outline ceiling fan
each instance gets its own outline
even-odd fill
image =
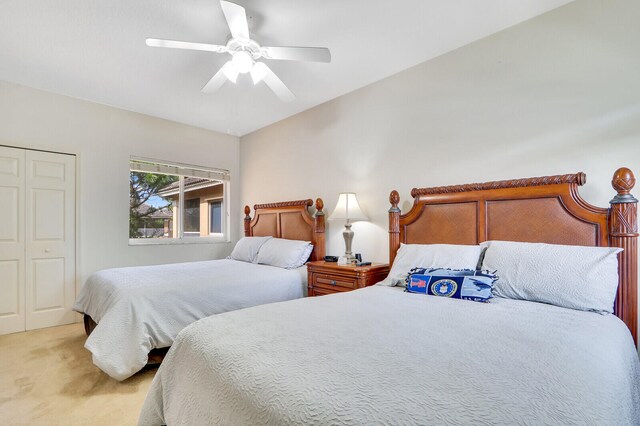
[[[149,38],[145,39],[148,46],[205,51],[217,53],[227,53],[231,55],[231,59],[223,65],[202,89],[202,92],[209,93],[215,92],[228,80],[235,83],[239,74],[250,73],[254,85],[262,81],[284,102],[294,101],[295,96],[272,70],[263,62],[257,60],[261,58],[279,60],[322,62],[327,63],[331,61],[330,49],[318,47],[269,47],[261,46],[250,36],[246,14],[244,7],[228,1],[221,0],[220,3],[231,33],[227,45],[218,45]]]

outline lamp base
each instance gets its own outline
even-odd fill
[[[343,231],[343,235],[345,242],[345,253],[344,257],[346,258],[348,264],[357,262],[357,260],[353,254],[351,250],[352,241],[353,239],[354,233],[351,229],[352,224],[351,224],[348,219],[345,225],[345,230]]]
[[[344,257],[345,259],[345,264],[349,264],[356,263],[358,262],[356,258],[352,255],[346,255],[346,252]]]

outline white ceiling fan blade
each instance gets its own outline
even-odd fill
[[[254,65],[255,71],[255,75],[252,71],[252,77],[256,83],[254,75],[257,77],[262,77],[262,81],[284,102],[290,102],[296,99],[295,95],[291,92],[275,73],[265,64],[261,62],[259,62]]]
[[[225,72],[225,67],[227,67],[230,62],[226,62],[216,73],[202,89],[201,91],[204,93],[212,93],[218,90],[226,82],[228,78]]]
[[[181,49],[204,51],[219,53],[223,53],[227,52],[226,46],[215,45],[211,44],[178,41],[161,39],[147,38],[145,42],[147,46],[154,47],[159,47]]]
[[[250,74],[254,85],[263,80],[267,72],[268,67],[264,63],[260,62],[256,62],[250,71]]]
[[[221,0],[220,3],[224,14],[233,37],[238,39],[249,40],[250,38],[248,26],[245,9],[241,6],[224,0]]]
[[[233,82],[234,84],[237,82],[237,78],[239,74],[239,71],[238,71],[236,66],[234,65],[232,61],[227,61],[229,62],[225,63],[221,70],[229,81]]]
[[[329,48],[315,47],[262,47],[262,56],[268,59],[287,60],[299,61],[322,62],[328,63],[331,62],[331,54]]]

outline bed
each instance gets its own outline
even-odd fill
[[[212,315],[262,304],[289,300],[304,297],[306,289],[306,270],[304,266],[291,269],[231,259],[221,259],[208,261],[110,269],[96,272],[85,283],[73,308],[84,315],[85,329],[88,336],[85,346],[92,354],[94,364],[116,380],[125,380],[148,364],[159,363],[179,331],[196,320]],[[244,223],[245,237],[273,237],[291,242],[292,240],[309,241],[314,245],[309,260],[323,259],[325,252],[323,201],[317,198],[315,215],[308,212],[313,203],[311,199],[305,200],[254,205],[255,215],[251,219],[250,208],[246,205]]]
[[[390,261],[394,260],[402,244],[476,244],[489,240],[559,244],[589,247],[624,247],[618,255],[618,282],[614,316],[522,300],[495,297],[489,304],[410,294],[399,287],[375,286],[344,293],[260,306],[200,320],[180,333],[153,381],[139,420],[140,425],[171,424],[591,424],[605,425],[638,424],[640,420],[640,365],[635,347],[637,319],[637,201],[629,193],[635,182],[629,169],[618,169],[612,183],[617,192],[608,209],[592,207],[581,199],[576,188],[586,182],[584,173],[412,190],[414,203],[408,214],[400,214],[398,192],[391,192],[389,218]]]

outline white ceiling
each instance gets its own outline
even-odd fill
[[[238,0],[251,18],[250,29],[259,44],[275,46],[318,46],[331,48],[331,64],[267,61],[270,66],[298,97],[292,103],[282,103],[262,82],[254,87],[248,75],[240,76],[237,84],[227,83],[215,94],[202,94],[200,89],[229,57],[225,54],[146,47],[145,37],[224,44],[229,33],[218,0],[56,0],[0,0],[0,79],[238,136],[243,135],[528,19],[569,2],[565,0],[298,0]]]

